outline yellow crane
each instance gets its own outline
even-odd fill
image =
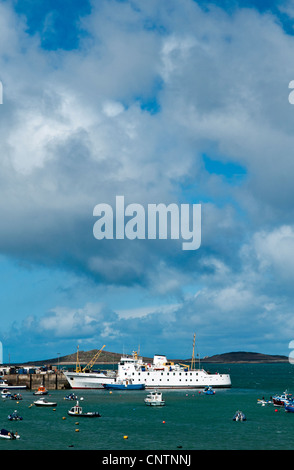
[[[77,372],[84,372],[88,369],[91,369],[104,348],[105,348],[105,345],[103,345],[103,347],[96,353],[85,367],[81,368],[79,360],[78,351],[79,353],[79,347],[78,345],[77,352],[76,371]]]

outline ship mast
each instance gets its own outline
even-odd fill
[[[191,370],[194,370],[195,364],[195,359],[194,355],[195,347],[195,334],[194,332],[193,345],[192,357],[191,362]]]
[[[76,366],[76,372],[79,372],[77,373],[81,372],[81,368],[79,360],[79,344],[77,347],[77,351]]]

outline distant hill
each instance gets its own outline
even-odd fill
[[[200,363],[267,363],[278,362],[283,363],[289,360],[287,356],[277,355],[269,355],[253,352],[237,351],[239,352],[231,352],[202,358]],[[76,352],[69,355],[41,361],[31,361],[26,364],[43,365],[49,364],[54,365],[59,364],[61,365],[72,364],[76,363],[77,356]],[[95,364],[99,364],[103,363],[114,364],[118,363],[122,355],[122,354],[103,350],[95,362]],[[87,365],[98,352],[97,348],[89,351],[79,351],[79,358],[80,364]],[[175,362],[191,361],[191,359],[175,359],[167,358]],[[154,359],[151,357],[143,357],[143,361],[150,362]]]
[[[209,357],[202,358],[200,362],[215,363],[264,363],[281,362],[283,363],[289,360],[287,356],[277,355],[268,355],[260,353],[239,351],[240,352],[233,352],[216,355]]]

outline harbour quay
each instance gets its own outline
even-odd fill
[[[41,386],[45,387],[48,390],[53,390],[66,389],[70,388],[68,382],[63,374],[60,370],[56,369],[45,368],[43,369],[39,367],[21,368],[23,367],[6,367],[0,366],[0,374],[2,378],[10,385],[17,386],[23,386],[25,385],[27,389],[32,390],[37,389]]]

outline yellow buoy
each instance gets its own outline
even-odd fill
[[[128,439],[128,436],[126,435],[125,434],[124,439]]]
[[[75,429],[75,432],[79,432],[79,429]]]
[[[63,420],[67,419],[65,418],[67,417],[62,417]]]

